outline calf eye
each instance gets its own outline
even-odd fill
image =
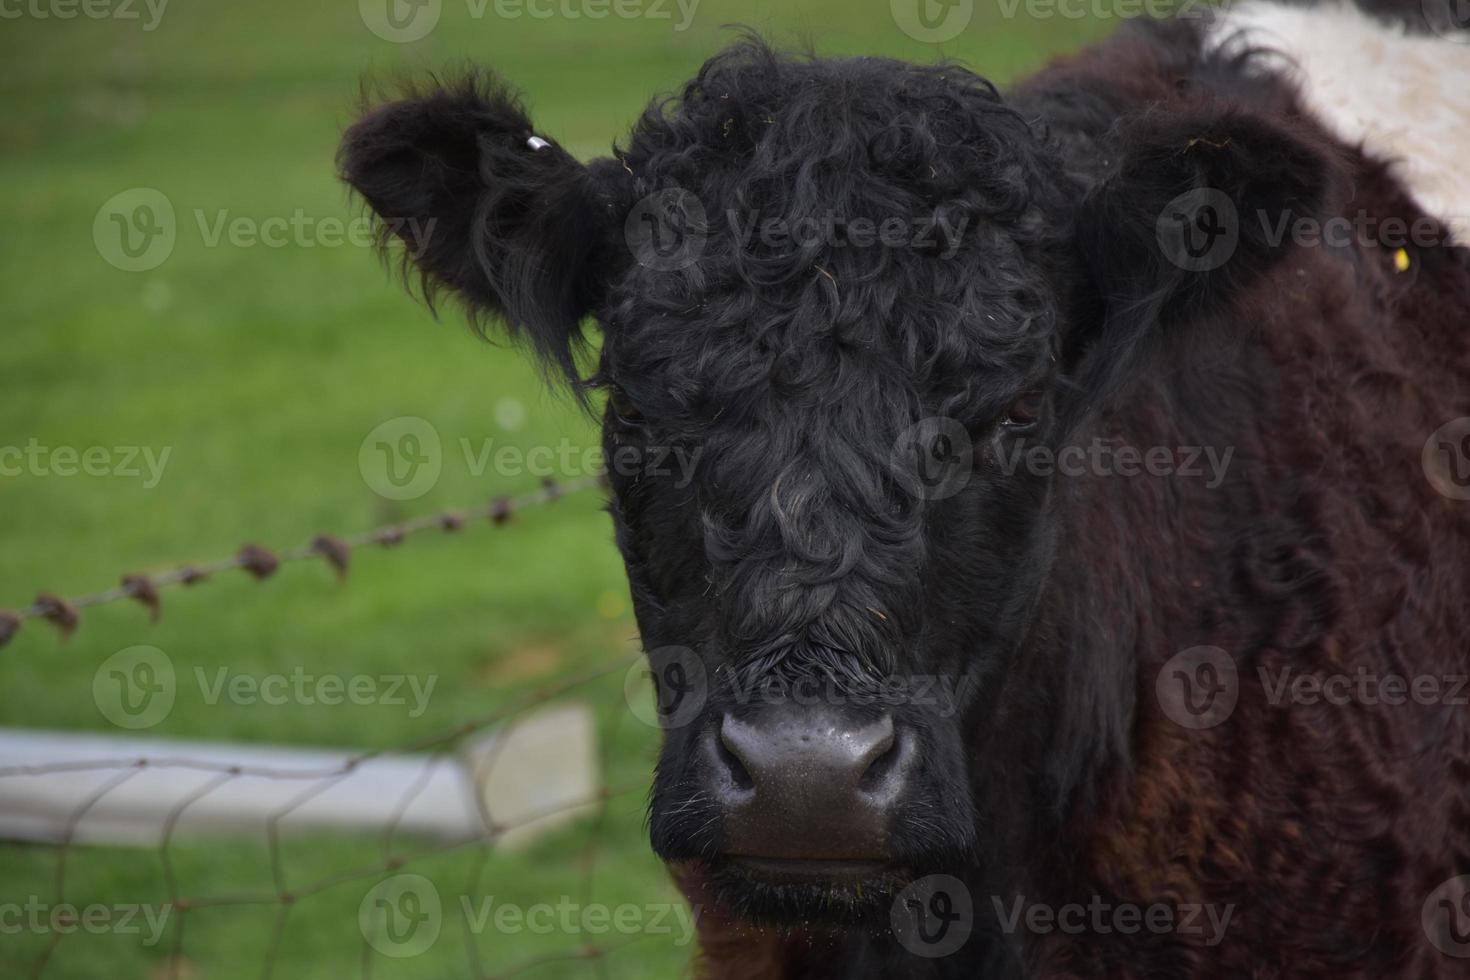
[[[1043,391],[1031,391],[1020,396],[1008,408],[1003,423],[1007,427],[1015,429],[1023,429],[1031,427],[1039,420],[1045,401]]]
[[[609,395],[609,405],[616,420],[621,424],[625,426],[635,427],[643,425],[645,421],[643,414],[631,403],[624,392],[618,388],[612,388]]]

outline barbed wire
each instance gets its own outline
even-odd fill
[[[250,542],[228,558],[179,566],[157,574],[128,573],[122,576],[119,585],[105,590],[68,599],[49,592],[40,592],[30,606],[16,611],[0,610],[0,647],[4,647],[30,618],[50,621],[65,639],[79,626],[81,609],[129,599],[145,605],[153,622],[158,620],[162,613],[161,590],[172,587],[197,585],[224,571],[244,570],[260,581],[272,576],[283,563],[324,559],[341,579],[346,577],[353,549],[373,545],[393,548],[411,536],[433,529],[454,533],[477,521],[488,521],[493,527],[505,526],[519,511],[605,484],[605,477],[595,476],[568,482],[546,479],[539,490],[518,496],[499,496],[484,505],[435,513],[344,537],[324,533],[316,535],[308,544],[278,552]]]

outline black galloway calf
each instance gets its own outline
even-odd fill
[[[1204,17],[1136,25],[1002,94],[970,71],[877,59],[789,59],[748,38],[712,59],[676,98],[653,103],[615,156],[583,164],[535,129],[512,94],[488,74],[375,106],[345,135],[340,167],[424,277],[519,335],[579,390],[604,389],[613,521],[668,721],[651,807],[651,840],[702,912],[702,969],[709,977],[1446,978],[1470,973],[1470,299],[1470,155],[1470,49],[1443,24],[1382,22],[1350,8],[1251,5]],[[700,461],[687,479],[639,463],[673,447]],[[596,370],[583,371],[583,321],[602,334]]]

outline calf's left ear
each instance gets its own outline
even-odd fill
[[[1094,408],[1107,400],[1142,359],[1195,324],[1216,317],[1293,249],[1291,229],[1300,219],[1320,219],[1333,166],[1326,152],[1270,123],[1237,110],[1225,109],[1186,113],[1161,110],[1143,117],[1123,130],[1118,168],[1084,201],[1077,222],[1078,243],[1101,307],[1100,316],[1067,340],[1067,359],[1084,399]]]

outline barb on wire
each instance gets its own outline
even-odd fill
[[[46,619],[56,626],[64,640],[79,626],[81,609],[128,599],[140,602],[156,622],[162,611],[160,590],[179,585],[193,585],[210,579],[215,573],[242,569],[260,581],[273,575],[283,563],[315,559],[325,560],[340,580],[346,577],[353,548],[371,545],[390,548],[421,532],[431,529],[454,533],[476,520],[486,520],[497,528],[506,525],[516,512],[603,484],[602,477],[589,477],[565,483],[547,479],[539,490],[519,496],[502,496],[480,506],[427,515],[345,537],[319,533],[307,544],[277,553],[257,544],[246,544],[232,557],[201,564],[183,565],[155,575],[128,573],[115,588],[69,599],[41,592],[30,606],[17,611],[0,610],[0,647],[4,646],[28,619]]]

